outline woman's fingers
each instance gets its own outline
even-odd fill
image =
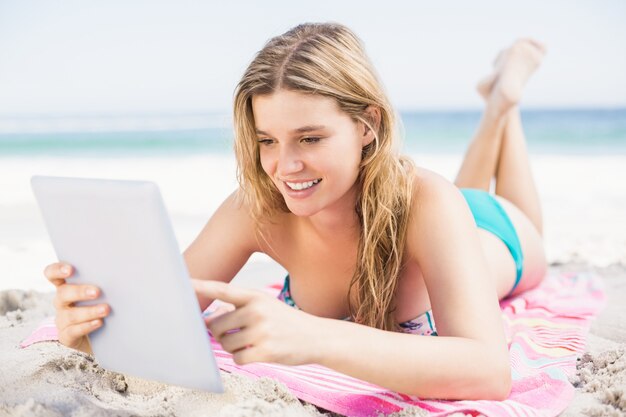
[[[251,346],[252,344],[251,340],[252,336],[252,329],[242,329],[240,330],[231,332],[226,334],[221,338],[220,343],[223,349],[228,352],[233,353],[239,350],[247,348]]]
[[[238,365],[243,365],[255,362],[272,362],[272,360],[266,359],[259,353],[260,349],[252,345],[252,347],[241,349],[233,353],[232,356],[233,361]]]
[[[74,307],[70,309],[60,310],[57,315],[57,327],[62,330],[75,325],[96,320],[99,320],[105,317],[109,314],[110,310],[109,306],[105,304],[99,304],[99,305],[79,307]]]
[[[235,310],[235,306],[231,304],[223,304],[218,306],[214,310],[206,311],[203,315],[205,319],[211,319],[219,316],[225,313],[230,312]]]
[[[87,285],[66,284],[58,286],[55,299],[55,307],[60,308],[67,307],[76,302],[92,300],[97,298],[100,294],[98,287]]]
[[[102,326],[103,322],[103,318],[109,314],[110,310],[109,306],[105,304],[101,304],[92,306],[68,307],[57,308],[55,323],[58,330],[58,339],[60,343],[68,347],[81,350],[87,353],[91,353],[91,349],[88,340],[86,336],[91,332]],[[60,288],[66,287],[62,285]]]
[[[110,312],[109,305],[101,304],[90,306],[75,306],[76,302],[94,300],[100,296],[100,292],[97,287],[90,285],[67,284],[66,279],[72,276],[74,269],[71,265],[63,262],[57,262],[44,267],[44,275],[56,288],[56,294],[54,300],[56,315],[55,323],[58,330],[58,339],[61,344],[91,354],[91,349],[87,335],[103,325],[103,320]]]
[[[44,270],[44,274],[51,283],[57,287],[65,283],[65,279],[71,276],[73,272],[72,266],[68,264],[60,262],[58,262],[46,266]]]
[[[257,305],[246,306],[227,311],[215,316],[204,317],[207,328],[216,339],[221,342],[221,338],[228,334],[236,332],[246,328],[253,322],[256,327],[261,319],[257,313],[259,308]]]
[[[191,282],[195,292],[205,299],[216,299],[228,303],[233,304],[237,307],[243,306],[250,302],[257,294],[258,291],[248,289],[239,287],[219,281],[204,280],[192,279]]]
[[[59,333],[59,342],[66,346],[71,347],[76,347],[74,345],[80,341],[84,337],[94,330],[100,327],[103,323],[101,319],[94,319],[94,320],[76,324],[71,325],[66,327],[61,331]]]

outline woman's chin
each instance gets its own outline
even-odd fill
[[[289,208],[291,209],[289,209],[292,214],[298,217],[309,217],[313,215],[315,213],[308,211],[302,210],[300,209],[296,210]]]
[[[318,210],[313,208],[311,205],[295,203],[291,202],[286,198],[286,203],[287,207],[291,213],[299,217],[309,217],[315,214]]]

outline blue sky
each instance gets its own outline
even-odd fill
[[[532,36],[547,43],[548,53],[542,67],[529,83],[522,103],[526,107],[601,107],[626,106],[626,4],[622,1],[472,1],[352,1],[235,1],[231,2],[177,1],[0,0],[0,116],[42,113],[229,112],[234,87],[251,58],[269,38],[305,21],[336,21],[350,26],[363,40],[393,102],[400,110],[423,109],[457,109],[480,108],[481,102],[474,89],[476,81],[489,70],[497,51],[521,36]]]

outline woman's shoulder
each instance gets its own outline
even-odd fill
[[[411,213],[409,221],[409,228],[415,231],[424,231],[440,222],[446,222],[450,216],[458,216],[463,211],[467,211],[467,207],[463,195],[457,186],[441,175],[431,170],[419,167],[415,169],[415,174],[413,180],[413,191],[411,205]]]
[[[435,199],[443,198],[447,195],[452,195],[460,193],[459,189],[454,184],[437,172],[421,167],[416,166],[413,171],[413,185],[412,202],[420,207],[425,202],[431,202]]]
[[[261,210],[253,205],[243,189],[239,188],[226,200],[231,200],[237,207],[238,216],[240,221],[247,225],[248,229],[254,233],[256,246],[255,251],[267,254],[272,257],[276,256],[276,247],[282,242],[291,240],[294,223],[293,216],[290,212],[285,212],[279,209],[273,210]],[[259,214],[254,215],[255,212]]]

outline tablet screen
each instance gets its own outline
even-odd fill
[[[67,283],[93,284],[101,289],[102,297],[90,303],[108,303],[112,312],[104,321],[104,325],[89,335],[95,358],[106,369],[177,385],[217,392],[223,392],[220,376],[197,300],[157,185],[151,182],[34,176],[30,181],[58,259],[75,266],[75,274]]]

